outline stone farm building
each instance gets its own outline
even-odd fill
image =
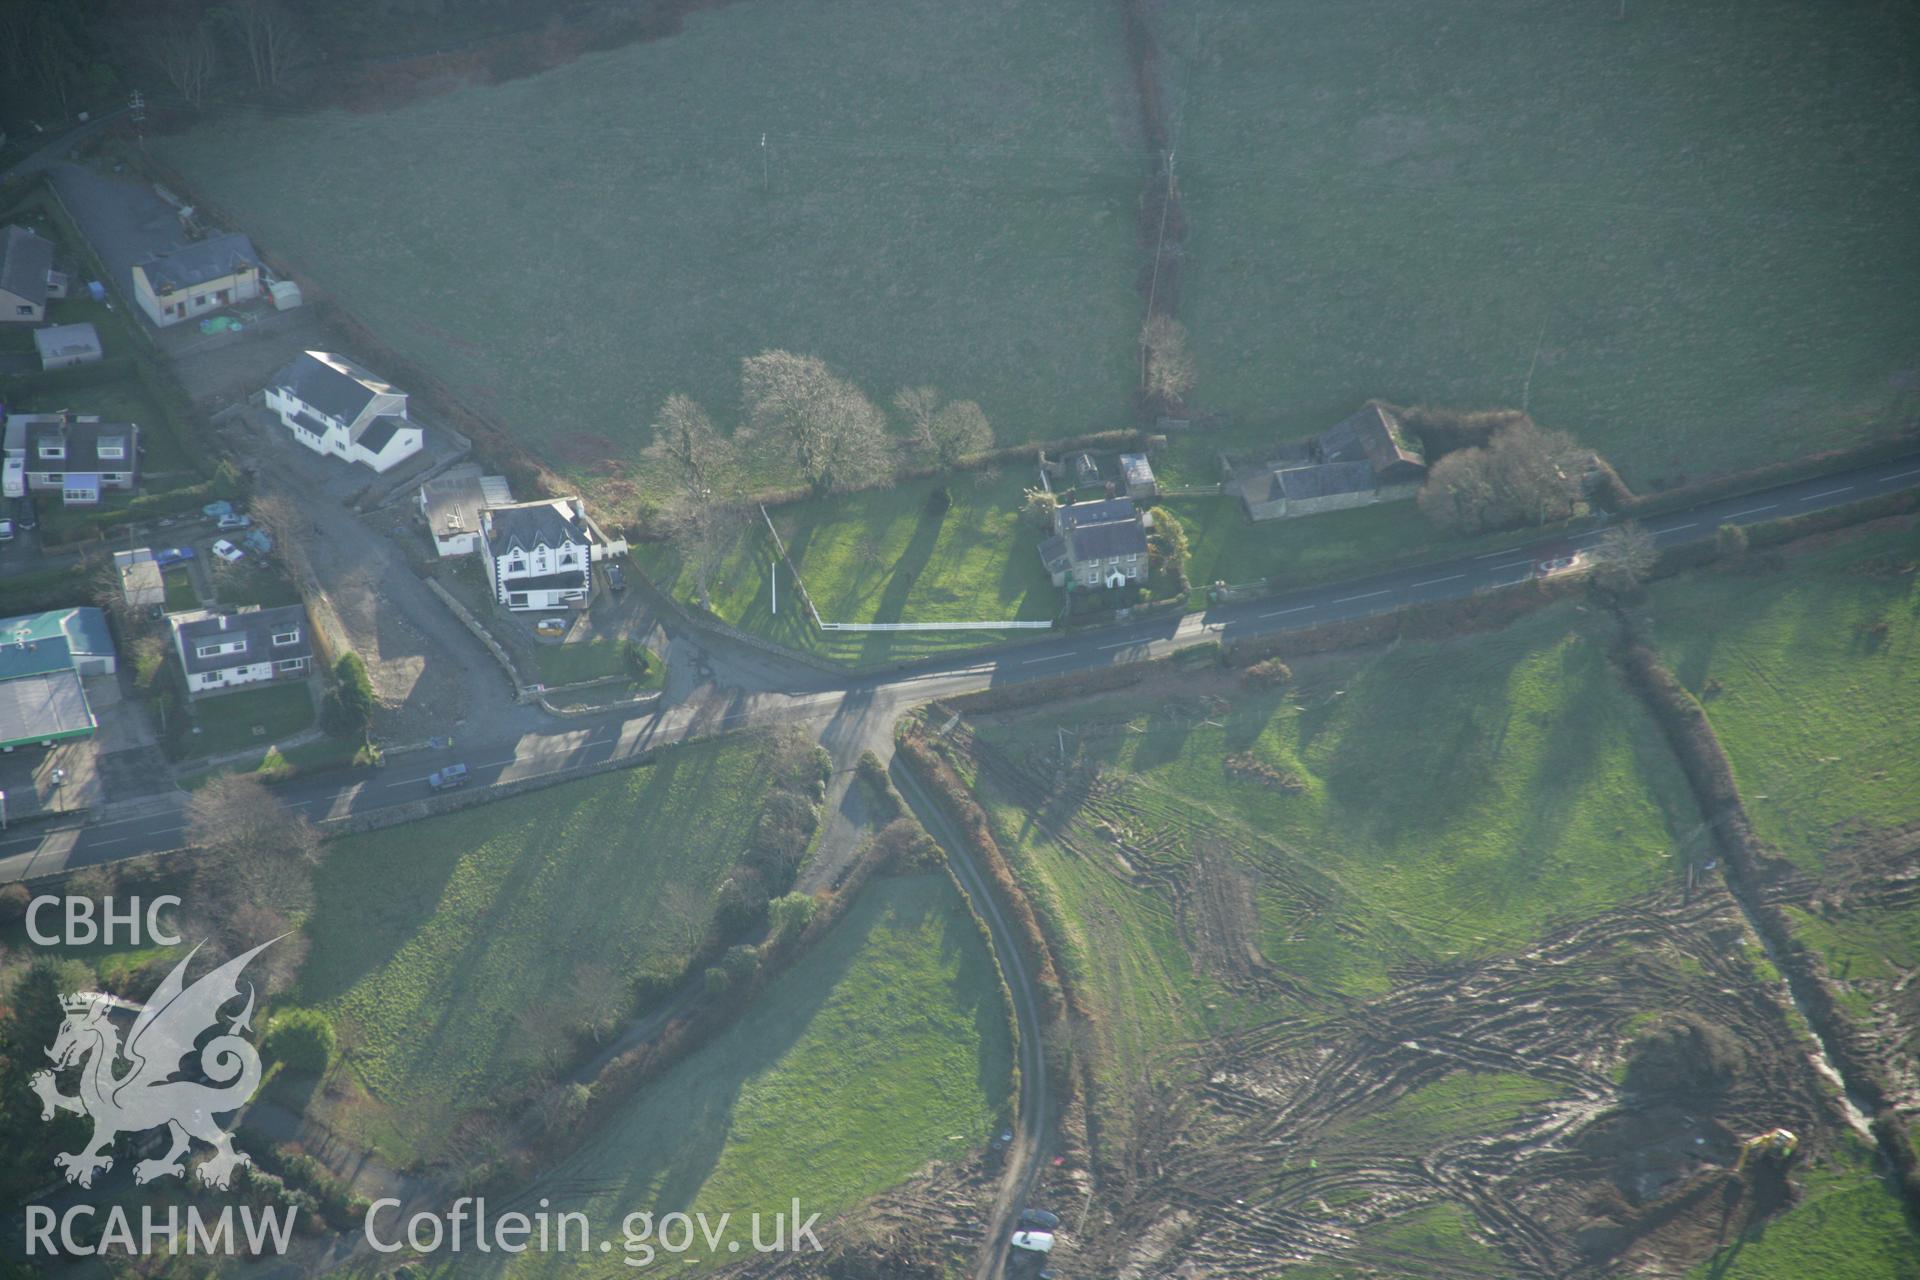
[[[1146,533],[1152,516],[1138,511],[1130,498],[1121,497],[1057,507],[1054,514],[1054,535],[1041,541],[1039,555],[1055,586],[1075,585],[1083,588],[1116,587],[1144,581],[1149,573]]]
[[[1358,412],[1316,436],[1278,449],[1278,456],[1254,466],[1238,466],[1223,456],[1224,488],[1240,497],[1250,518],[1256,521],[1298,517],[1385,501],[1401,500],[1417,494],[1427,470],[1420,446],[1387,406],[1372,400]]]

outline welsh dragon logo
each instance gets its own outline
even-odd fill
[[[237,1167],[251,1163],[213,1118],[245,1105],[259,1085],[263,1071],[257,1051],[240,1033],[250,1030],[254,1003],[252,983],[247,984],[245,1008],[198,1051],[199,1072],[211,1083],[173,1079],[201,1036],[218,1025],[221,1007],[240,996],[239,974],[273,939],[230,960],[187,987],[182,979],[198,945],[173,968],[144,1006],[131,1006],[99,991],[63,995],[64,1020],[48,1053],[55,1068],[37,1072],[30,1083],[43,1102],[42,1120],[51,1120],[60,1109],[91,1117],[95,1125],[91,1140],[77,1152],[56,1154],[54,1161],[69,1181],[90,1188],[95,1174],[112,1168],[111,1148],[117,1135],[167,1127],[172,1145],[163,1157],[138,1161],[133,1170],[136,1183],[185,1174],[183,1160],[194,1138],[215,1150],[196,1170],[199,1180],[210,1187],[226,1190]],[[109,1013],[116,1007],[139,1009],[124,1048]],[[82,1063],[77,1094],[59,1094],[55,1073]]]

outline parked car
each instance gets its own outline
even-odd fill
[[[431,790],[437,793],[462,787],[466,785],[469,779],[468,767],[463,763],[456,763],[445,767],[430,774],[427,779]]]
[[[233,514],[234,509],[230,501],[220,500],[203,506],[201,510],[203,516],[209,519],[216,519]]]
[[[255,528],[248,532],[242,540],[247,547],[262,554],[266,554],[272,551],[272,542],[270,537],[264,529]]]
[[[9,519],[0,519],[0,542],[12,540],[16,535],[15,523]]]
[[[252,522],[249,516],[237,513],[228,513],[218,517],[216,522],[218,530],[225,531],[246,529],[251,527]]]
[[[1020,1226],[1050,1232],[1058,1227],[1060,1219],[1056,1214],[1043,1209],[1027,1208],[1021,1214],[1018,1221]]]
[[[211,549],[213,554],[224,562],[231,563],[237,562],[243,558],[245,553],[231,542],[225,539],[220,539],[213,544]]]
[[[163,549],[155,553],[154,561],[163,570],[173,566],[196,558],[196,551],[191,547],[176,547]]]
[[[534,629],[537,635],[553,637],[565,635],[568,628],[567,620],[562,617],[547,617],[537,622]]]
[[[607,565],[606,571],[609,587],[616,594],[625,592],[626,587],[623,571],[619,565]]]
[[[1053,1234],[1042,1231],[1018,1231],[1012,1237],[1010,1243],[1013,1248],[1041,1254],[1050,1253],[1054,1242]]]

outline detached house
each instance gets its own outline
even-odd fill
[[[163,328],[235,303],[259,298],[262,293],[261,262],[249,238],[240,232],[214,236],[156,256],[131,268],[135,301],[155,325]]]
[[[1058,507],[1054,515],[1055,534],[1041,542],[1038,553],[1055,586],[1075,585],[1086,588],[1115,587],[1145,581],[1149,572],[1146,532],[1152,515],[1137,511],[1132,499],[1122,497]]]
[[[588,517],[583,503],[577,496],[487,508],[480,513],[481,549],[496,601],[515,611],[551,609],[568,606],[585,606],[589,593],[591,564],[608,556],[620,554],[627,548],[624,540],[609,542]]]
[[[409,420],[406,395],[343,356],[308,350],[279,371],[264,392],[265,404],[300,443],[320,454],[336,456],[382,473],[423,448],[423,431]]]
[[[268,609],[258,607],[231,614],[215,614],[203,609],[167,615],[174,642],[191,695],[214,694],[262,682],[307,678],[312,668],[313,649],[305,606],[296,604]]]
[[[52,269],[54,244],[25,227],[12,225],[0,232],[0,322],[41,323],[46,319],[46,305],[49,297],[64,297],[66,292],[65,276]]]
[[[4,442],[5,466],[4,495],[18,497],[26,491],[60,491],[64,506],[97,505],[104,490],[131,490],[136,482],[139,427],[133,423],[103,423],[98,416],[80,416],[66,412],[7,416]]]

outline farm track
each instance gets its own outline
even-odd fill
[[[1365,1234],[1429,1203],[1461,1206],[1514,1275],[1598,1280],[1653,1234],[1682,1236],[1681,1254],[1701,1252],[1699,1236],[1723,1229],[1737,1138],[1776,1124],[1795,1129],[1817,1146],[1843,1122],[1820,1086],[1777,993],[1749,970],[1747,925],[1733,897],[1717,884],[1689,894],[1677,886],[1590,918],[1567,922],[1518,952],[1439,964],[1400,945],[1389,994],[1362,1001],[1283,973],[1210,965],[1221,981],[1298,1005],[1286,1014],[1207,1043],[1160,1047],[1199,1081],[1200,1113],[1148,1159],[1153,1174],[1117,1205],[1116,1239],[1154,1239],[1175,1203],[1190,1217],[1177,1232],[1179,1257],[1215,1276],[1269,1275],[1276,1260],[1363,1260],[1451,1279],[1489,1274],[1471,1263],[1447,1264],[1382,1247]],[[1326,915],[1340,923],[1349,895],[1336,877],[1240,824],[1129,778],[1125,786],[1039,753],[1023,758],[982,739],[964,720],[949,736],[982,783],[1021,809],[1064,853],[1164,902],[1199,961],[1213,945],[1195,927],[1194,885],[1209,881],[1208,862],[1239,860],[1304,921]],[[1634,1019],[1650,1010],[1682,1011],[1726,1029],[1749,1050],[1744,1070],[1720,1094],[1630,1100],[1612,1075]],[[1355,1129],[1411,1093],[1460,1072],[1520,1076],[1548,1085],[1556,1097],[1526,1108],[1495,1131],[1441,1137],[1423,1150],[1402,1150],[1401,1135]],[[1611,1218],[1594,1219],[1588,1203],[1604,1192],[1620,1200]],[[1889,903],[1920,897],[1919,881],[1888,888]],[[1444,927],[1438,916],[1404,922]]]

